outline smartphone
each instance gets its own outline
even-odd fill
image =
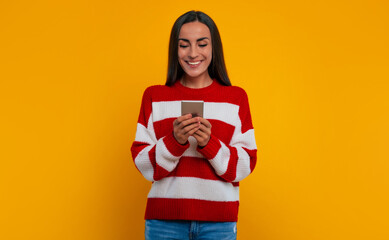
[[[204,103],[204,101],[181,101],[181,116],[184,115],[191,113],[192,115],[192,117],[198,117],[196,116],[203,117]]]

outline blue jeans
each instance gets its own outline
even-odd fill
[[[236,222],[215,222],[193,221],[182,221],[150,220],[146,220],[145,227],[145,239],[148,240],[236,240],[237,231],[236,226]]]

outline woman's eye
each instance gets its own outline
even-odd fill
[[[200,44],[199,47],[206,47],[208,45],[206,44]]]
[[[179,45],[180,48],[184,48],[188,47],[188,45]]]

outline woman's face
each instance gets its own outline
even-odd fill
[[[184,24],[181,28],[179,36],[178,56],[179,62],[182,68],[189,77],[194,78],[199,78],[208,77],[208,66],[210,65],[212,58],[212,52],[211,35],[208,27],[204,24],[197,21]]]

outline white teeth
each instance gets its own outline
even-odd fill
[[[187,62],[191,65],[196,65],[200,63],[200,61],[196,61],[198,62]]]

